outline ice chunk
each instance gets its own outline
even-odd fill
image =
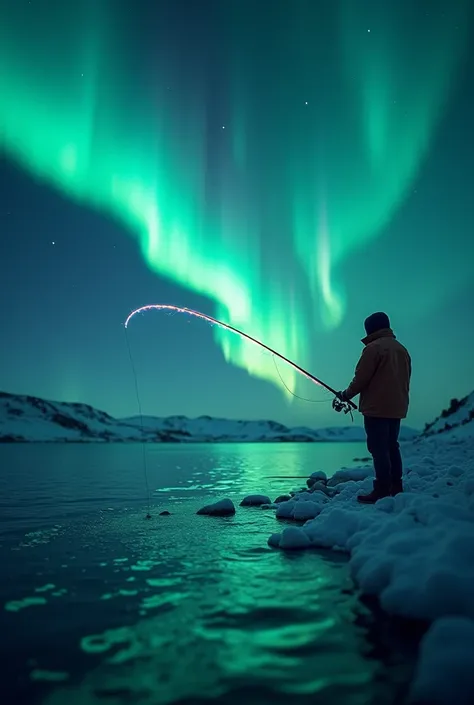
[[[282,549],[290,550],[307,548],[311,546],[311,542],[307,534],[302,529],[295,527],[288,527],[282,532],[279,547]]]
[[[474,624],[472,620],[460,617],[446,617],[436,621],[424,637],[421,645],[420,656],[410,694],[410,702],[420,704],[428,703],[432,705],[470,705],[474,700]]]
[[[247,495],[241,502],[239,506],[260,506],[264,504],[271,504],[271,500],[268,496],[260,494]]]
[[[229,516],[235,514],[235,507],[233,503],[229,498],[224,499],[209,505],[207,505],[198,510],[197,514],[201,515],[216,516]]]

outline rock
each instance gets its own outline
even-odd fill
[[[269,538],[267,542],[269,546],[275,548],[279,548],[280,546],[281,534],[277,533],[273,533]]]
[[[271,504],[271,499],[265,495],[255,494],[253,495],[248,495],[241,501],[240,506],[260,506],[264,504]]]
[[[279,503],[288,501],[291,499],[290,495],[281,495],[274,500],[274,504],[279,504]]]
[[[327,481],[327,476],[325,472],[321,471],[316,471],[312,473],[310,477],[313,479],[318,480],[325,482]]]
[[[321,483],[326,484],[327,480],[327,478],[326,474],[322,471],[317,471],[312,473],[306,482],[308,488],[314,487],[313,486],[317,483]]]
[[[159,513],[160,516],[168,516],[172,514],[167,510],[165,510]]]
[[[207,505],[198,510],[197,515],[219,516],[230,516],[235,514],[235,507],[233,503],[229,498],[224,499],[209,505]]]

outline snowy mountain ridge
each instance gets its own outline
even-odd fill
[[[364,430],[361,426],[333,427],[316,430],[304,427],[291,428],[271,420],[249,421],[214,418],[207,416],[191,419],[184,416],[156,417],[148,416],[117,419],[86,404],[48,401],[37,397],[0,392],[0,442],[216,442],[354,442],[366,440]],[[404,427],[401,439],[410,440],[417,436],[419,432]]]
[[[474,436],[474,391],[461,399],[452,399],[448,408],[443,410],[439,416],[431,422],[426,425],[422,433],[423,437],[449,433],[458,436]]]

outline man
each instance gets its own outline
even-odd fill
[[[381,498],[402,492],[402,461],[398,441],[401,419],[406,418],[409,402],[409,389],[411,374],[411,358],[405,347],[398,342],[390,326],[389,318],[385,313],[377,312],[368,317],[364,323],[367,336],[362,341],[365,346],[355,371],[355,376],[347,389],[337,395],[344,401],[349,400],[360,393],[359,410],[363,415],[368,449],[373,458],[375,478],[372,492],[366,495],[358,495],[358,501],[367,504],[372,504]]]

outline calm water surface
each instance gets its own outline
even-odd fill
[[[56,705],[193,704],[212,699],[218,703],[377,704],[401,702],[413,659],[406,645],[395,640],[387,648],[370,612],[359,602],[351,584],[345,559],[314,552],[286,554],[267,548],[267,536],[280,526],[272,511],[239,508],[234,518],[197,517],[195,511],[206,502],[228,496],[237,504],[245,494],[257,492],[276,496],[305,481],[269,479],[271,475],[307,475],[320,468],[329,474],[366,453],[363,444],[161,445],[146,447],[147,471],[152,520],[144,520],[147,507],[143,461],[139,445],[25,445],[0,445],[0,551],[2,579],[0,585],[0,646],[2,670],[2,702]],[[159,516],[163,509],[171,512],[171,516]]]

